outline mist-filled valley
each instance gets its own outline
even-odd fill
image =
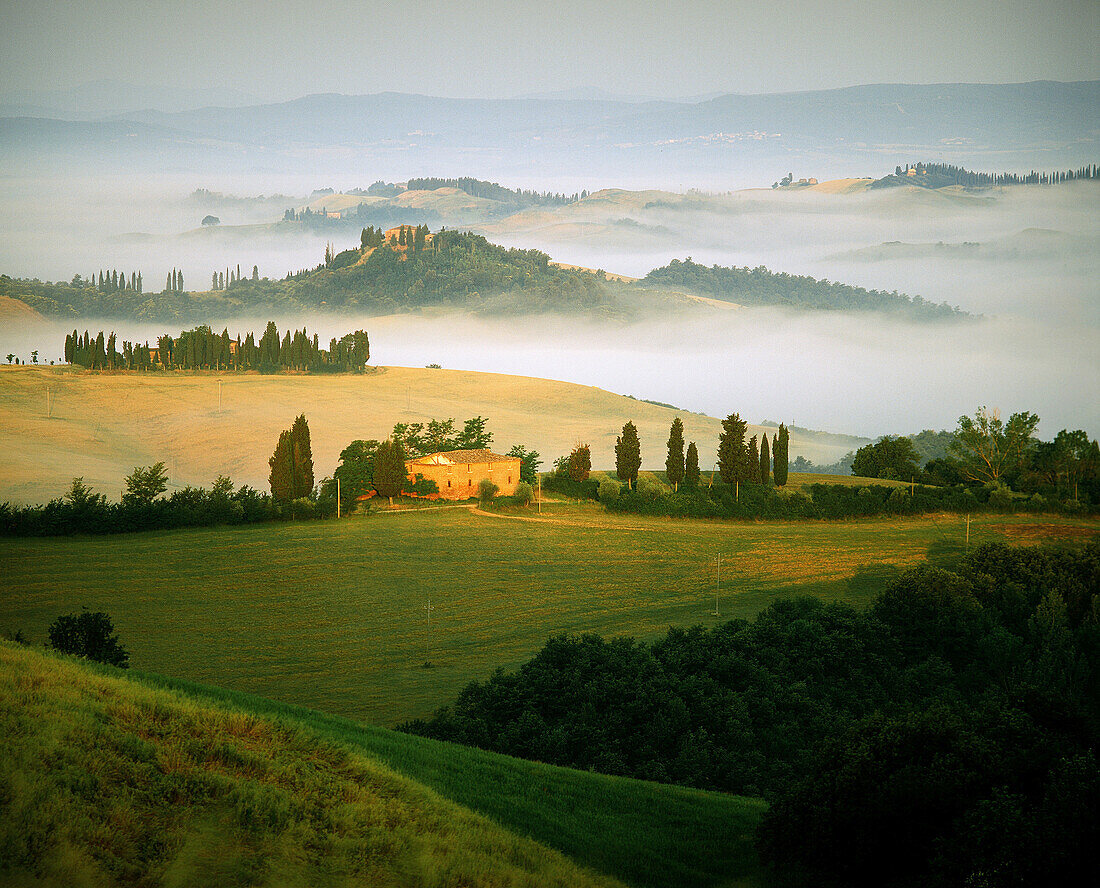
[[[605,190],[561,205],[487,211],[490,202],[457,201],[449,188],[393,208],[411,220],[432,207],[441,223],[484,233],[494,243],[548,252],[554,261],[638,278],[676,258],[810,276],[947,303],[979,318],[917,323],[877,313],[819,312],[699,305],[667,312],[647,307],[631,317],[611,320],[515,312],[506,317],[469,317],[463,306],[377,318],[364,313],[257,311],[254,317],[203,317],[215,329],[259,333],[269,316],[285,327],[307,326],[324,340],[361,327],[371,332],[373,363],[497,371],[575,381],[718,416],[729,412],[866,436],[946,427],[979,404],[1036,411],[1046,433],[1065,427],[1100,428],[1100,410],[1088,393],[1100,390],[1098,275],[1100,268],[1100,187],[1094,182],[981,189],[868,188],[865,181],[824,182],[819,186],[714,193]],[[143,271],[146,291],[158,290],[171,268],[184,271],[188,289],[209,290],[212,273],[237,266],[273,279],[320,264],[327,244],[341,251],[359,241],[356,225],[311,226],[282,221],[286,209],[320,208],[366,182],[338,186],[303,175],[295,179],[229,178],[211,182],[180,176],[2,182],[4,204],[11,210],[0,224],[0,268],[8,276],[60,280],[106,268]],[[181,323],[106,317],[30,321],[11,318],[0,325],[0,353],[59,360],[64,334],[74,328],[116,330],[120,340],[144,341],[181,330]],[[207,213],[217,213],[219,225],[199,225]]]

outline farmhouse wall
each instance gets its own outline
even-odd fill
[[[433,464],[422,459],[409,461],[406,466],[411,481],[417,474],[437,484],[441,499],[458,500],[477,496],[481,480],[490,480],[498,486],[500,495],[512,496],[520,480],[520,462],[519,458],[501,457],[492,461],[445,464]]]

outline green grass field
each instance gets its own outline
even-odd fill
[[[754,800],[554,767],[393,732],[214,687],[84,664],[0,641],[0,848],[0,880],[6,884],[429,885],[613,885],[618,878],[634,886],[729,886],[757,884],[758,870],[751,837],[765,805]]]
[[[964,520],[959,516],[831,522],[747,523],[667,520],[605,514],[597,505],[547,504],[542,522],[476,514],[457,508],[358,517],[338,522],[313,522],[74,539],[5,540],[0,543],[0,632],[21,629],[37,644],[54,618],[83,606],[111,613],[134,667],[221,686],[378,725],[392,725],[447,704],[468,681],[524,662],[555,632],[584,632],[652,638],[674,625],[712,624],[719,619],[752,615],[777,597],[804,594],[861,605],[895,575],[927,558],[946,564],[963,553]],[[1098,522],[1041,516],[980,516],[971,525],[971,544],[1094,535]],[[715,617],[715,556],[722,553],[720,617]],[[431,598],[431,634],[424,609]]]

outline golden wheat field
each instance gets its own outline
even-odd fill
[[[703,469],[709,468],[721,426],[717,418],[672,410],[589,386],[528,377],[455,370],[380,367],[362,375],[281,375],[194,373],[99,373],[63,367],[3,367],[0,371],[0,501],[35,504],[63,494],[75,475],[112,499],[120,497],[124,478],[136,466],[165,461],[172,487],[209,484],[220,473],[266,491],[269,459],[280,434],[300,412],[308,416],[317,479],[331,475],[342,449],[355,439],[385,439],[396,423],[451,418],[486,417],[498,452],[520,443],[541,453],[544,467],[579,443],[590,443],[595,468],[612,467],[615,440],[625,422],[633,420],[639,431],[645,468],[663,468],[669,425],[677,414],[684,420],[686,439],[697,441]],[[850,442],[791,434],[791,451],[819,463],[830,463],[852,447]],[[762,427],[750,426],[749,435],[763,433]],[[51,415],[47,418],[47,388]]]

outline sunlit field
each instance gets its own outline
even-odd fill
[[[545,504],[541,520],[532,508],[497,516],[447,508],[315,522],[71,539],[4,540],[2,551],[0,631],[20,630],[38,644],[55,616],[85,607],[110,613],[135,667],[209,683],[386,726],[427,714],[452,699],[468,681],[527,660],[552,634],[590,632],[652,638],[673,625],[705,624],[753,614],[777,598],[804,594],[861,605],[899,573],[927,559],[948,565],[965,552],[965,517],[955,515],[834,522],[749,523],[669,520],[605,514],[596,504]],[[970,546],[990,541],[1029,542],[1093,536],[1100,528],[1096,521],[1058,517],[982,515],[971,521]],[[715,561],[721,555],[720,586]]]

